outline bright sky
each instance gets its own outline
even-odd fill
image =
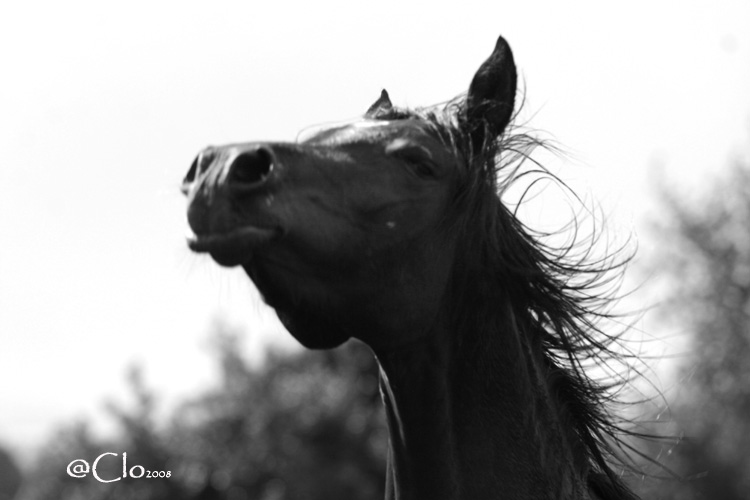
[[[575,156],[579,164],[558,170],[563,179],[592,186],[592,195],[642,228],[642,215],[654,198],[654,171],[662,165],[671,179],[698,188],[750,145],[750,3],[745,0],[715,0],[700,2],[629,2],[615,7],[603,2],[429,2],[381,1],[369,7],[357,2],[153,2],[5,2],[0,8],[0,154],[0,232],[4,242],[0,247],[0,443],[22,453],[45,441],[54,427],[80,415],[98,423],[104,398],[123,398],[125,368],[136,361],[144,366],[147,383],[172,402],[215,380],[205,338],[217,318],[248,331],[247,354],[258,358],[267,339],[292,345],[241,271],[221,269],[206,257],[194,256],[185,248],[185,204],[177,188],[195,154],[205,145],[259,139],[292,140],[304,126],[359,116],[386,87],[395,104],[417,106],[443,101],[465,90],[477,66],[490,54],[499,33],[509,40],[524,79],[530,125],[546,131]],[[642,248],[660,245],[640,232]]]

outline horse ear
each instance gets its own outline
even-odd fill
[[[385,89],[383,89],[380,96],[373,105],[372,104],[365,114],[365,118],[376,118],[380,115],[391,111],[393,107],[388,94]]]
[[[475,151],[479,150],[487,139],[493,139],[501,133],[510,121],[514,107],[517,78],[516,69],[511,48],[502,36],[497,41],[494,51],[480,67],[476,73],[469,88],[466,104],[466,118]]]

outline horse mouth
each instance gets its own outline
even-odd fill
[[[241,265],[250,261],[255,250],[279,236],[281,231],[276,228],[266,228],[247,226],[224,233],[196,235],[189,235],[187,239],[188,247],[196,253],[209,253],[218,264],[228,267]]]

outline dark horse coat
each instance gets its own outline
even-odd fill
[[[385,91],[360,121],[328,128],[299,143],[249,143],[207,148],[198,155],[182,186],[189,199],[188,219],[195,235],[188,243],[195,252],[208,252],[221,266],[242,266],[293,336],[309,348],[332,348],[355,336],[369,345],[380,363],[382,390],[390,432],[387,497],[402,500],[529,498],[584,499],[633,497],[606,463],[618,431],[602,404],[608,394],[584,373],[585,362],[607,360],[612,339],[593,324],[608,299],[595,293],[612,261],[590,264],[543,243],[504,206],[499,194],[515,177],[507,160],[535,141],[513,131],[511,124],[516,94],[516,70],[510,46],[500,37],[491,56],[479,68],[466,95],[439,107],[416,110],[394,108]]]

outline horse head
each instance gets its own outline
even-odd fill
[[[494,51],[474,76],[466,99],[447,120],[451,124],[441,128],[434,121],[394,108],[385,90],[359,121],[324,129],[302,141],[293,143],[257,142],[206,148],[198,154],[182,184],[189,201],[188,219],[195,236],[188,243],[193,251],[209,253],[221,266],[242,266],[287,328],[305,346],[317,348],[335,347],[354,335],[377,349],[410,343],[426,333],[438,313],[456,257],[460,211],[456,206],[471,179],[465,167],[486,142],[501,134],[511,118],[516,90],[516,71],[509,45],[500,37]]]

